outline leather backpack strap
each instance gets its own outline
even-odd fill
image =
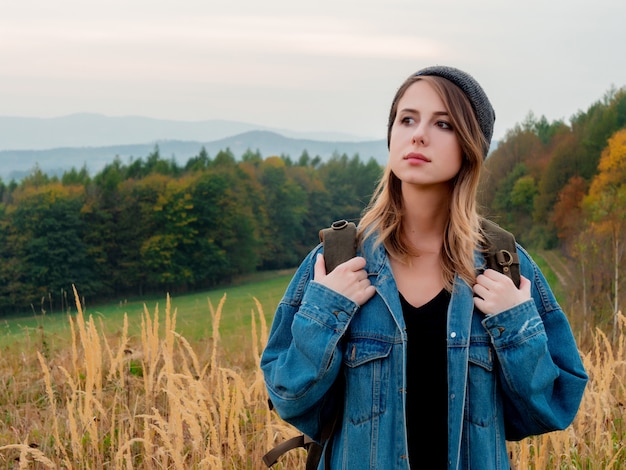
[[[498,271],[506,275],[513,280],[514,283],[519,289],[520,281],[519,257],[517,252],[516,241],[514,235],[488,219],[482,219],[481,226],[484,235],[487,241],[485,256],[487,267]]]
[[[343,219],[333,222],[330,227],[320,230],[319,237],[324,246],[324,259],[326,267],[326,272],[329,273],[338,265],[356,256],[356,234],[357,230],[354,222],[349,222]]]
[[[268,451],[262,458],[267,467],[272,467],[282,455],[293,449],[302,447],[307,449],[306,470],[316,470],[323,457],[325,470],[330,470],[330,440],[340,419],[342,407],[336,404],[329,419],[323,425],[320,437],[321,446],[305,434],[298,435],[279,444]],[[319,237],[324,246],[324,257],[327,273],[331,272],[337,265],[356,256],[356,235],[357,231],[355,223],[341,219],[334,222],[329,227],[319,231]],[[342,379],[338,378],[333,387],[332,393],[339,395],[345,392]],[[270,410],[274,408],[272,402],[268,400]],[[337,398],[337,403],[343,403],[342,398]]]
[[[277,445],[267,452],[263,457],[263,461],[268,467],[272,467],[282,455],[291,450],[301,447],[305,447],[314,441],[307,436],[303,434],[287,440]]]

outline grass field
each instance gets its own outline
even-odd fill
[[[297,433],[268,409],[264,383],[258,365],[272,315],[292,273],[282,273],[199,294],[82,308],[79,303],[70,315],[50,314],[6,320],[0,342],[0,468],[21,469],[262,469],[261,456],[274,445]],[[626,397],[626,320],[622,315],[618,337],[612,339],[596,330],[592,345],[581,352],[591,379],[575,421],[567,430],[531,438],[509,445],[514,468],[534,470],[559,469],[626,469],[626,425],[624,421]],[[298,451],[283,458],[275,470],[303,468],[303,453]]]
[[[281,272],[262,273],[240,280],[234,285],[205,292],[170,297],[172,312],[177,312],[177,332],[191,341],[201,341],[211,337],[212,331],[210,312],[210,305],[216,306],[226,294],[228,308],[222,318],[220,329],[221,335],[225,338],[224,347],[228,349],[229,345],[241,344],[239,340],[244,334],[248,338],[250,331],[250,314],[256,307],[255,298],[263,305],[266,312],[272,315],[294,271],[279,271]],[[0,347],[6,347],[16,343],[28,345],[36,344],[44,334],[49,349],[67,346],[67,337],[70,333],[67,313],[56,312],[51,314],[31,313],[4,320],[0,323]],[[92,316],[96,319],[101,319],[105,334],[113,335],[118,334],[126,314],[128,318],[130,336],[138,335],[141,330],[141,320],[146,308],[151,312],[165,307],[166,295],[159,298],[151,297],[143,299],[126,300],[92,307],[83,303],[83,312],[85,316]],[[76,315],[76,306],[70,310],[70,315]]]

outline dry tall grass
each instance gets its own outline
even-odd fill
[[[298,433],[268,410],[266,393],[259,365],[261,350],[267,339],[268,330],[261,304],[252,313],[251,344],[241,345],[253,358],[256,367],[248,371],[224,356],[220,346],[219,325],[226,297],[222,298],[215,310],[209,301],[213,335],[206,350],[201,353],[176,332],[176,316],[167,297],[163,327],[158,307],[152,314],[145,308],[140,338],[129,338],[127,317],[116,337],[105,337],[103,325],[98,329],[92,316],[86,320],[76,295],[78,314],[70,319],[71,343],[49,358],[40,352],[18,355],[3,354],[0,359],[2,419],[0,423],[0,461],[7,469],[262,469],[261,457],[272,445]],[[574,424],[565,431],[528,439],[510,446],[513,461],[518,469],[626,469],[624,408],[626,401],[626,319],[620,315],[620,336],[614,344],[601,331],[597,331],[593,348],[584,353],[584,361],[592,378]],[[304,455],[301,450],[285,456],[275,468],[303,468]]]
[[[72,343],[55,357],[48,360],[39,352],[33,352],[34,359],[21,356],[19,363],[2,360],[5,393],[0,392],[4,415],[0,430],[0,460],[7,468],[84,469],[260,469],[261,456],[280,438],[297,434],[268,410],[267,397],[259,366],[261,349],[267,338],[267,327],[261,306],[257,302],[258,312],[252,312],[252,354],[257,365],[254,371],[239,370],[237,364],[225,365],[229,361],[220,354],[219,326],[225,300],[225,295],[215,310],[209,301],[213,334],[207,357],[200,357],[189,343],[175,332],[177,312],[171,312],[169,297],[166,304],[163,328],[158,308],[151,315],[146,309],[143,316],[141,338],[134,341],[128,336],[128,322],[126,317],[119,337],[111,340],[100,333],[92,317],[85,319],[77,297],[78,314],[70,320]],[[284,468],[295,467],[302,454],[297,452],[283,461]]]
[[[583,361],[590,378],[578,413],[572,425],[565,430],[529,438],[517,443],[510,445],[514,467],[522,469],[570,469],[611,470],[626,469],[626,317],[618,313],[618,334],[614,343],[599,329],[595,331],[593,346],[590,350],[582,353]]]

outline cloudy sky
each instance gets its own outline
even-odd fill
[[[55,117],[84,111],[117,116],[134,115],[188,121],[225,119],[299,131],[335,131],[367,138],[384,138],[388,108],[394,92],[407,75],[424,66],[440,64],[458,66],[475,76],[489,95],[497,114],[494,138],[500,138],[531,111],[537,116],[565,120],[604,97],[611,87],[626,87],[626,3],[622,0],[527,0],[519,3],[500,0],[455,0],[431,2],[416,0],[229,0],[3,0],[0,12],[0,116]]]

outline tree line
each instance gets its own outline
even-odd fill
[[[49,176],[36,168],[23,180],[0,185],[0,315],[32,309],[35,313],[57,311],[73,307],[72,285],[91,303],[153,293],[179,293],[209,288],[230,282],[234,277],[260,270],[293,268],[318,241],[318,230],[339,218],[358,219],[381,173],[381,166],[373,159],[362,161],[359,156],[335,155],[325,162],[304,152],[296,162],[284,155],[264,158],[257,152],[248,151],[238,161],[228,148],[211,158],[203,148],[183,166],[162,157],[157,146],[149,156],[123,163],[118,157],[92,178],[86,169],[73,169],[60,176]]]
[[[624,247],[626,238],[626,88],[616,89],[612,88],[598,101],[571,117],[569,124],[559,120],[550,122],[544,117],[536,118],[531,112],[522,123],[511,129],[486,161],[486,170],[481,187],[480,201],[485,210],[502,225],[514,232],[524,245],[538,249],[558,249],[571,264],[571,275],[566,286],[568,301],[572,311],[580,312],[588,325],[602,325],[611,327],[624,299]]]
[[[0,184],[0,315],[31,308],[38,312],[73,306],[67,295],[73,285],[92,302],[162,292],[178,293],[224,285],[237,276],[257,271],[293,268],[318,241],[318,230],[338,218],[358,219],[383,171],[375,159],[361,160],[359,156],[335,155],[326,161],[303,152],[296,161],[286,155],[265,157],[249,150],[237,159],[227,148],[211,158],[203,148],[183,166],[161,156],[157,146],[150,155],[123,163],[118,157],[92,178],[84,168],[67,171],[61,176],[48,176],[36,168],[26,179]],[[573,266],[567,286],[567,301],[592,324],[609,324],[620,307],[624,291],[623,266],[626,220],[626,89],[610,89],[602,99],[571,117],[569,123],[530,115],[509,131],[487,158],[478,198],[483,212],[509,230],[528,248],[558,250]]]

